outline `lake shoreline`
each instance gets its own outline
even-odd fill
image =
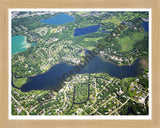
[[[25,52],[28,48],[33,46],[37,44],[33,43],[28,43],[27,41],[27,37],[22,35],[15,35],[17,36],[12,36],[12,47],[11,52],[12,50],[11,55],[17,54],[23,52]]]
[[[44,73],[42,73],[33,77],[28,77],[28,80],[26,84],[22,85],[22,86],[21,90],[24,91],[36,90],[38,89],[42,90],[46,88],[57,87],[55,86],[59,84],[58,83],[63,81],[63,76],[65,79],[70,76],[69,75],[71,70],[75,70],[73,69],[78,66],[77,65],[75,66],[63,62],[56,65],[54,65],[50,68]],[[81,68],[81,71],[77,73],[74,71],[74,74],[83,74],[87,73],[91,74],[98,73],[106,73],[111,77],[122,79],[128,77],[136,77],[140,74],[139,73],[138,71],[140,70],[138,64],[139,66],[139,60],[137,60],[130,66],[118,66],[115,64],[107,62],[105,62],[98,56],[96,56],[96,57],[90,60],[90,62],[85,65],[83,69],[79,64],[78,67]],[[64,74],[68,74],[66,75],[64,77]]]
[[[60,64],[64,63],[68,66],[73,66],[74,69],[74,66],[78,66],[80,65],[69,63],[71,62],[66,61],[62,61],[56,64],[51,65],[47,70],[42,72],[43,73],[33,74],[32,76],[26,77],[19,77],[15,76],[15,79],[27,78],[30,79],[30,78],[45,74],[46,73],[52,68]],[[131,65],[119,65],[111,61],[112,60],[105,59],[101,56],[98,56],[101,60],[108,63],[113,64],[120,67],[123,66],[130,66],[138,59],[135,60],[134,61]],[[85,70],[88,66],[88,64],[85,66]],[[91,61],[89,63],[92,63],[92,59]],[[111,77],[115,77],[116,78],[115,76],[111,76]],[[139,59],[141,58],[137,58]],[[79,74],[81,74],[80,72]]]

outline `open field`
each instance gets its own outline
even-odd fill
[[[121,46],[120,52],[124,52],[129,51],[133,48],[133,44],[136,43],[132,40],[131,40],[129,36],[125,36],[127,37],[124,37],[120,39],[119,40],[118,42]]]
[[[85,11],[80,11],[76,13],[79,15],[81,15],[87,12]]]
[[[139,41],[143,39],[145,34],[143,33],[135,33],[132,35],[132,39],[135,41]]]
[[[15,80],[15,78],[13,78],[14,85],[19,88],[21,88],[23,84],[25,84],[27,82],[27,78],[20,78]]]
[[[110,22],[118,25],[122,22],[121,20],[115,17],[113,17],[102,21],[102,23]]]
[[[92,50],[97,47],[92,46],[88,46],[87,48],[88,50]]]
[[[100,38],[85,38],[84,41],[96,41],[102,38],[103,37],[98,37]]]

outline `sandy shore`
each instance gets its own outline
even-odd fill
[[[26,36],[25,39],[22,44],[25,46],[21,47],[26,49],[30,47],[31,45],[32,44],[28,43],[27,42]]]

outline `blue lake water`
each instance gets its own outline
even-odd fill
[[[139,59],[138,59],[130,66],[118,66],[112,63],[106,62],[103,61],[100,57],[96,56],[91,60],[90,61],[85,68],[81,70],[79,74],[90,73],[108,73],[110,76],[118,78],[133,77],[138,76],[141,70],[139,64]],[[50,89],[56,87],[56,84],[60,82],[64,73],[69,73],[74,67],[73,65],[69,65],[65,63],[61,63],[51,67],[48,71],[42,74],[32,77],[29,78],[27,83],[22,86],[21,89],[23,91],[40,90]]]
[[[90,26],[83,28],[78,28],[74,29],[74,35],[75,37],[78,36],[87,34],[92,33],[98,31],[98,29],[102,26],[98,25],[92,25],[94,26]]]
[[[142,25],[145,31],[148,32],[149,30],[149,22],[147,21],[148,22],[143,22]]]
[[[49,18],[48,19],[44,19],[39,22],[53,25],[59,25],[64,24],[69,22],[73,22],[75,20],[74,17],[73,17],[69,15],[64,13],[61,13],[57,15]]]
[[[32,43],[32,44],[26,42],[26,37],[20,35],[18,36],[13,36],[11,40],[12,42],[12,48],[11,53],[14,54],[25,51],[27,48],[32,46],[36,45],[36,43]]]

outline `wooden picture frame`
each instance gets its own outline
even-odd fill
[[[46,128],[55,127],[68,127],[66,128],[74,127],[79,128],[84,127],[88,128],[89,127],[104,127],[102,128],[109,127],[142,127],[149,128],[151,127],[156,128],[160,127],[160,117],[159,119],[160,112],[159,107],[160,109],[160,92],[159,83],[160,85],[159,73],[160,69],[158,64],[160,60],[158,60],[159,51],[158,49],[160,45],[159,44],[160,39],[159,34],[160,34],[159,25],[160,19],[159,15],[160,9],[160,0],[146,0],[136,1],[138,0],[132,1],[122,0],[108,1],[110,0],[102,1],[98,1],[90,0],[92,1],[76,0],[71,1],[59,0],[52,0],[54,1],[46,0],[38,0],[34,1],[30,0],[29,1],[23,0],[24,1],[16,0],[0,0],[0,46],[0,67],[1,71],[0,76],[0,82],[1,86],[0,93],[0,102],[1,100],[0,109],[0,127],[5,128],[14,127],[18,128],[25,127],[35,128],[36,127],[48,127]],[[151,107],[152,111],[152,119],[146,120],[142,119],[138,120],[123,120],[119,119],[119,120],[112,119],[106,120],[77,120],[71,119],[73,120],[10,120],[8,114],[9,116],[9,96],[8,98],[9,82],[9,44],[8,46],[9,38],[9,8],[135,8],[133,9],[140,8],[144,8],[151,9],[152,17],[152,31],[151,35],[152,35],[151,41],[152,45],[152,74],[152,78],[151,82],[152,86],[152,103]]]

